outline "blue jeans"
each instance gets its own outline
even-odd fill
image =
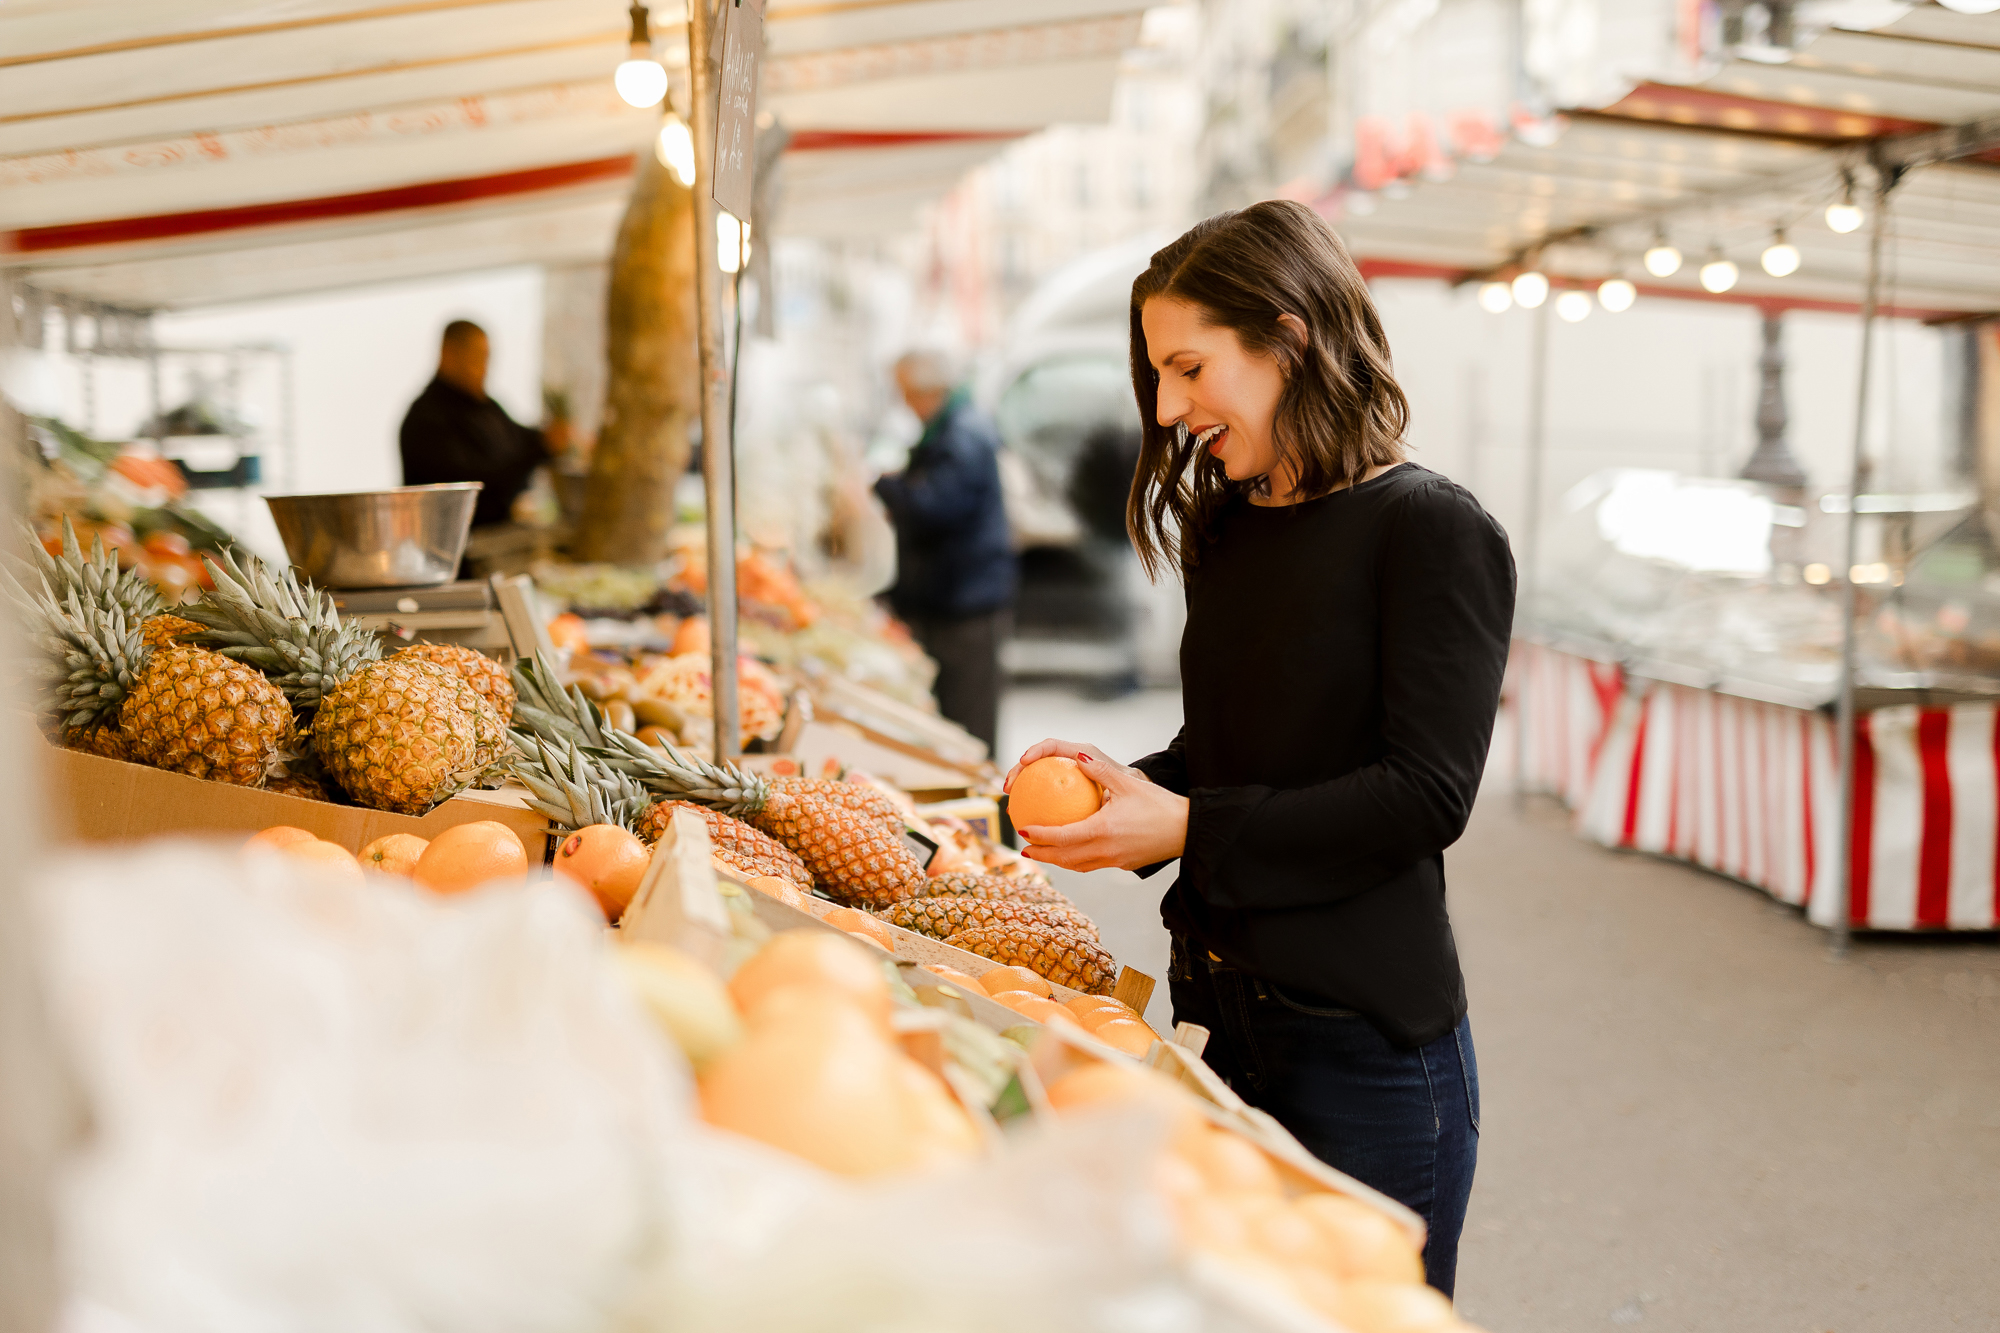
[[[1430,1230],[1424,1258],[1428,1282],[1447,1296],[1453,1295],[1458,1247],[1476,1162],[1479,1126],[1478,1076],[1468,1018],[1453,1032],[1411,1051],[1393,1046],[1362,1015],[1286,991],[1216,960],[1176,936],[1169,979],[1175,1020],[1205,1026],[1212,1033],[1203,1058],[1245,1101],[1271,1115],[1322,1161],[1401,1202],[1422,1216]]]

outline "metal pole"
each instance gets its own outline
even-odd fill
[[[1864,482],[1874,325],[1877,313],[1882,249],[1889,194],[1895,179],[1887,173],[1879,175],[1870,236],[1866,285],[1861,314],[1861,351],[1843,564],[1843,632],[1836,714],[1838,769],[1835,852],[1833,857],[1831,951],[1836,958],[1845,955],[1851,936],[1850,907],[1855,731],[1855,673],[1858,642],[1858,598],[1853,572],[1857,560],[1858,502]]]
[[[1520,624],[1524,611],[1532,612],[1537,585],[1537,569],[1543,464],[1546,445],[1547,380],[1549,312],[1553,300],[1547,299],[1536,309],[1529,378],[1529,398],[1526,438],[1526,497],[1521,539],[1522,561],[1517,576],[1516,622]],[[1528,722],[1525,684],[1517,688],[1515,712],[1515,788],[1517,801],[1525,799],[1527,792],[1526,753]]]
[[[733,448],[729,415],[729,371],[722,353],[720,322],[721,274],[718,261],[717,207],[712,198],[717,126],[717,72],[710,63],[712,23],[716,17],[708,0],[694,0],[688,5],[692,127],[696,161],[694,192],[696,269],[703,459],[708,543],[708,606],[712,645],[712,693],[716,761],[725,761],[740,752],[737,659],[737,617]]]

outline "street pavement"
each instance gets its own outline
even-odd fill
[[[1844,959],[1831,958],[1825,934],[1756,890],[1674,863],[1601,849],[1574,836],[1560,807],[1541,797],[1522,802],[1491,780],[1463,840],[1446,854],[1451,907],[1469,985],[1483,1096],[1481,1159],[1460,1261],[1460,1312],[1496,1333],[1561,1333],[1624,1328],[1684,1333],[1919,1333],[2000,1329],[2000,938],[1860,936]],[[1001,719],[1006,759],[1044,735],[1096,743],[1125,761],[1165,743],[1179,724],[1178,695],[1156,690],[1101,704],[1050,688],[1011,693]],[[1099,924],[1107,946],[1123,961],[1161,976],[1167,951],[1156,902],[1172,871],[1149,883],[1118,871],[1056,877]],[[1147,1017],[1163,1028],[1170,1018],[1162,984]],[[1488,775],[1509,772],[1503,733]]]

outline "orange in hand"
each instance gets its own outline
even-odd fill
[[[1015,828],[1067,825],[1089,817],[1102,807],[1102,790],[1086,775],[1076,759],[1060,756],[1048,756],[1028,765],[1017,774],[1009,791],[1008,815]]]

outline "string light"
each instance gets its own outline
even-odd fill
[[[1546,276],[1537,270],[1530,269],[1516,276],[1511,282],[1511,294],[1515,302],[1527,310],[1537,308],[1545,302],[1549,294],[1550,285]]]
[[[646,108],[659,104],[667,93],[668,77],[665,69],[653,56],[646,6],[635,2],[630,6],[631,27],[627,60],[619,64],[614,74],[614,85],[622,100],[635,107]]]
[[[1842,199],[1828,206],[1825,213],[1825,220],[1828,227],[1836,233],[1850,233],[1860,228],[1865,220],[1865,213],[1855,202],[1855,183],[1852,171],[1843,171],[1843,192]]]
[[[1504,282],[1494,281],[1482,284],[1478,292],[1478,302],[1481,308],[1492,315],[1506,312],[1514,302],[1509,285]]]
[[[1565,321],[1572,323],[1580,322],[1590,314],[1592,307],[1590,295],[1582,290],[1568,290],[1561,293],[1556,300],[1556,314]]]
[[[682,187],[693,187],[696,171],[694,144],[690,130],[677,114],[669,111],[665,117],[657,137],[655,147],[656,156],[661,165],[671,170]]]
[[[1774,232],[1773,243],[1762,252],[1760,263],[1765,272],[1774,277],[1786,277],[1798,271],[1802,262],[1799,250],[1787,240],[1785,231],[1781,228]]]
[[[741,222],[725,210],[718,210],[716,219],[719,267],[724,274],[736,274],[747,261],[751,252],[751,225]]]
[[[1710,293],[1721,294],[1733,288],[1738,280],[1739,272],[1737,265],[1725,257],[1719,248],[1712,248],[1709,257],[1698,272],[1701,286]]]
[[[1621,277],[1613,277],[1600,284],[1597,290],[1598,303],[1609,313],[1621,313],[1631,308],[1636,300],[1636,288],[1632,282]]]
[[[1668,241],[1662,228],[1656,234],[1654,244],[1648,248],[1643,257],[1644,266],[1653,277],[1663,278],[1671,276],[1681,269],[1683,258],[1682,253]]]

